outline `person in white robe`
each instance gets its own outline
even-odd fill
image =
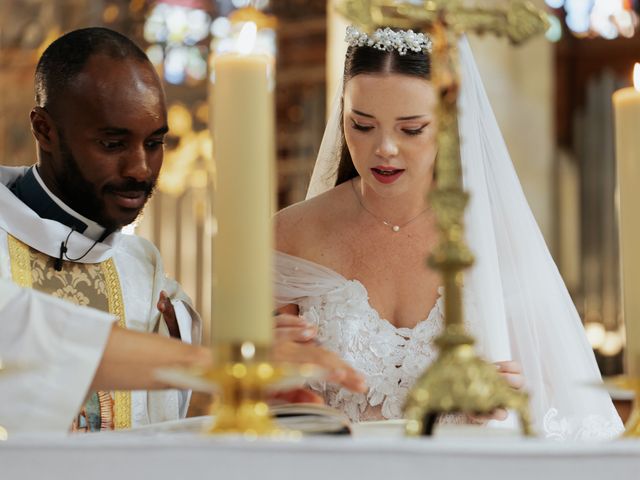
[[[6,279],[0,279],[0,426],[7,431],[63,431],[68,430],[74,416],[79,410],[99,363],[115,318],[110,314],[93,309],[80,307],[54,297],[23,289]]]
[[[30,168],[0,168],[0,278],[11,279],[17,286],[31,288],[80,305],[92,307],[115,316],[120,327],[178,337],[187,342],[200,342],[200,321],[187,296],[176,282],[166,278],[159,252],[150,242],[133,235],[123,235],[119,229],[135,220],[152,193],[163,159],[163,138],[168,129],[164,94],[155,70],[142,51],[129,39],[108,29],[90,28],[71,32],[54,41],[43,53],[36,70],[36,105],[31,113],[32,131],[37,142],[38,164]],[[116,429],[181,418],[186,414],[189,394],[175,390],[153,392],[141,391],[97,392],[91,396],[73,426],[80,430]],[[174,313],[170,319],[163,318],[158,308],[171,300]]]
[[[158,389],[168,387],[153,375],[157,367],[205,365],[211,364],[210,350],[154,334],[137,332],[116,326],[117,317],[108,313],[82,306],[27,288],[21,288],[8,279],[0,279],[0,428],[2,433],[47,432],[66,433],[88,392],[99,390],[139,388]]]

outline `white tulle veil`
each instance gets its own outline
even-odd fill
[[[537,430],[548,437],[569,438],[599,438],[613,436],[622,430],[622,424],[607,393],[594,387],[601,379],[594,355],[585,335],[580,319],[526,200],[487,96],[468,41],[464,37],[459,43],[461,90],[459,101],[459,122],[464,188],[472,195],[465,217],[467,241],[476,257],[476,263],[465,277],[465,321],[476,338],[479,352],[491,361],[514,359],[522,365],[527,388],[531,395],[531,408]],[[340,116],[342,88],[340,83],[332,108],[307,194],[307,199],[334,187],[341,145],[342,120]]]

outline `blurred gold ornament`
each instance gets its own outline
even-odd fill
[[[470,31],[478,33],[492,33],[499,36],[506,36],[515,44],[521,43],[534,36],[545,32],[550,26],[547,14],[528,1],[514,1],[506,2],[506,8],[489,8],[473,5],[461,0],[425,0],[421,2],[399,3],[394,0],[345,0],[338,4],[338,9],[342,14],[360,27],[370,32],[381,26],[386,26],[403,29],[419,29],[424,26],[440,23],[458,34]]]
[[[37,58],[40,58],[48,46],[54,41],[61,36],[62,32],[60,30],[58,26],[53,26],[47,33],[46,37],[40,45],[37,50]]]
[[[179,102],[176,102],[171,105],[168,110],[168,124],[172,135],[181,137],[192,131],[192,127],[193,125],[191,113],[185,105]]]
[[[269,15],[253,7],[245,7],[233,11],[229,16],[230,21],[233,23],[239,23],[250,22],[255,23],[258,29],[273,29],[277,28],[277,20],[275,16]]]
[[[157,377],[161,380],[178,387],[213,393],[214,400],[211,404],[211,414],[214,418],[214,422],[206,427],[206,434],[239,434],[251,439],[262,436],[291,439],[301,438],[300,432],[279,427],[274,421],[266,401],[268,393],[276,389],[289,389],[293,386],[303,385],[306,380],[324,378],[324,372],[320,368],[313,365],[295,365],[279,362],[274,362],[271,358],[271,347],[247,342],[240,343],[219,343],[213,347],[214,359],[214,368],[178,368],[162,369],[157,372]]]
[[[118,5],[114,4],[110,4],[104,9],[103,14],[103,21],[108,24],[112,23],[117,20],[120,14],[120,9]]]
[[[604,383],[605,388],[612,390],[623,390],[633,392],[634,398],[630,415],[625,425],[625,431],[622,436],[636,438],[640,437],[640,378],[637,378],[629,376],[617,376],[605,380]]]

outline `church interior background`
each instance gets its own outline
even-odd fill
[[[0,163],[7,165],[30,165],[36,158],[27,116],[33,104],[33,74],[39,53],[61,33],[82,26],[105,25],[134,38],[146,51],[164,80],[168,99],[170,130],[164,165],[156,193],[135,230],[160,248],[167,272],[181,282],[205,319],[210,313],[211,239],[216,227],[211,217],[211,187],[215,170],[207,119],[208,64],[212,47],[225,36],[232,11],[252,3],[278,22],[266,40],[277,53],[277,168],[279,208],[303,199],[322,135],[327,104],[331,102],[341,67],[344,26],[325,0],[13,0],[0,0]],[[611,95],[616,89],[630,84],[633,64],[640,59],[639,0],[536,0],[552,14],[552,27],[546,35],[517,50],[494,38],[472,38],[472,44],[488,93],[530,204],[580,312],[602,372],[606,375],[621,373],[624,332],[620,303],[614,146]]]

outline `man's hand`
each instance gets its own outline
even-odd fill
[[[171,301],[165,292],[161,290],[157,306],[157,310],[161,313],[166,324],[168,328],[171,338],[181,339],[180,332],[176,316],[175,310]]]
[[[346,388],[355,392],[366,392],[366,386],[363,377],[343,360],[334,353],[312,343],[300,343],[287,339],[284,340],[276,339],[272,349],[273,360],[276,361],[301,364],[302,363],[309,363],[317,365],[322,368],[326,369],[329,373],[327,380],[341,385]]]

